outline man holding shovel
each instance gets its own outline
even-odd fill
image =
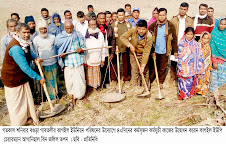
[[[136,27],[134,27],[123,34],[122,34],[120,38],[123,44],[130,48],[130,60],[132,71],[132,84],[135,88],[136,89],[140,89],[141,82],[140,78],[139,73],[144,74],[144,78],[147,84],[149,85],[149,69],[147,65],[148,60],[149,58],[150,52],[152,48],[152,36],[150,32],[148,31],[147,27],[147,23],[145,20],[141,20],[137,23]],[[136,61],[136,57],[138,59],[139,63],[140,64],[138,65]],[[139,71],[139,66],[140,65],[140,69]],[[132,38],[131,39],[131,40],[128,39]],[[151,51],[154,52],[154,51],[155,50]]]
[[[35,109],[34,102],[29,84],[28,80],[31,78],[39,81],[42,86],[45,82],[45,79],[32,70],[29,65],[31,60],[34,60],[37,65],[42,61],[30,50],[31,41],[30,38],[30,29],[28,25],[24,23],[20,23],[15,30],[17,30],[16,34],[12,40],[7,47],[5,53],[5,57],[3,62],[3,66],[1,74],[3,82],[5,86],[5,95],[11,123],[11,126],[21,126],[26,124],[29,117],[31,117],[35,125],[38,124],[39,120],[36,114]]]

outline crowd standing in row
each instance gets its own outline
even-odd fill
[[[122,65],[123,81],[136,91],[143,92],[142,81],[140,77],[140,73],[144,74],[149,90],[151,90],[151,84],[155,79],[154,59],[156,62],[158,75],[161,89],[163,89],[163,85],[167,75],[167,68],[168,60],[171,60],[170,76],[172,82],[178,80],[178,99],[184,100],[198,94],[206,96],[211,92],[217,93],[220,86],[226,83],[226,17],[216,19],[213,15],[214,9],[206,4],[200,4],[199,9],[199,14],[192,18],[187,15],[189,7],[188,3],[184,2],[179,6],[179,14],[168,20],[167,15],[167,9],[163,8],[155,8],[152,12],[152,16],[149,22],[139,17],[140,13],[140,8],[131,8],[131,4],[126,4],[124,9],[120,8],[115,12],[111,13],[111,11],[101,12],[96,15],[92,5],[88,5],[88,15],[81,11],[77,11],[77,20],[73,19],[71,11],[65,10],[64,14],[65,20],[62,20],[58,13],[54,13],[49,17],[49,11],[45,8],[41,8],[41,17],[36,24],[33,16],[26,16],[23,24],[20,20],[18,13],[12,13],[11,18],[7,22],[7,34],[1,39],[1,58],[3,65],[1,74],[2,80],[5,86],[5,95],[11,121],[11,125],[24,125],[27,121],[27,119],[30,115],[36,125],[39,121],[35,112],[33,97],[38,99],[43,93],[41,87],[45,82],[51,99],[55,99],[60,95],[59,90],[59,77],[64,76],[66,89],[68,94],[72,95],[72,104],[76,106],[76,100],[82,99],[86,102],[90,102],[87,97],[91,87],[95,93],[102,84],[106,88],[110,88],[110,82],[116,85],[118,73],[116,72],[117,66],[116,53],[119,53]],[[45,78],[40,76],[36,65],[42,63]],[[136,55],[141,66],[140,70],[135,60],[134,54]],[[49,58],[55,55],[61,55],[56,58]],[[64,53],[76,51],[76,52],[69,54]]]

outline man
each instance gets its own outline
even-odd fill
[[[66,20],[64,24],[64,29],[66,30],[57,35],[55,40],[54,47],[56,54],[61,54],[60,58],[59,56],[58,58],[58,62],[62,70],[63,69],[64,69],[65,83],[68,94],[72,95],[72,103],[74,107],[76,104],[76,100],[84,97],[86,90],[86,83],[85,78],[84,67],[83,62],[84,64],[84,58],[85,54],[83,49],[85,49],[84,43],[84,39],[80,32],[76,32],[74,29],[74,26],[71,20]],[[66,55],[63,53],[69,52],[71,51],[76,51],[78,52]]]
[[[25,22],[30,28],[30,36],[31,34],[30,39],[33,40],[38,34],[38,33],[35,28],[36,26],[35,21],[33,17],[34,16],[26,16],[25,18]]]
[[[179,14],[173,17],[170,21],[174,26],[176,30],[177,41],[179,45],[180,38],[181,39],[183,37],[185,29],[188,27],[193,27],[193,19],[187,15],[188,7],[189,9],[189,4],[185,2],[181,3],[179,10]],[[172,60],[171,62],[171,66],[170,71],[171,79],[170,77],[171,82],[175,80],[176,80],[177,74],[176,70],[177,64],[177,62]],[[171,54],[174,55],[173,50]]]
[[[46,21],[47,20],[42,19],[37,23],[37,27],[39,31],[39,35],[34,38],[33,43],[35,48],[38,53],[38,54],[41,59],[45,59],[55,55],[55,52],[53,47],[54,43],[55,37],[54,35],[48,34],[48,30],[47,29],[48,25]],[[55,58],[51,58],[53,59],[49,59],[42,62],[42,64],[44,71],[45,78],[47,79],[47,90],[49,95],[51,99],[56,99],[56,97],[58,93],[58,85],[57,87],[58,74],[57,59]]]
[[[97,49],[95,50],[90,50],[86,52],[86,79],[88,87],[88,93],[89,91],[89,87],[92,88],[95,93],[97,92],[97,88],[101,85],[101,76],[100,67],[102,67],[104,66],[105,56],[105,49]],[[97,27],[97,23],[96,19],[93,19],[89,20],[89,27],[86,32],[85,39],[85,45],[87,49],[91,49],[97,47],[104,47],[105,45],[104,37],[101,31]]]
[[[206,31],[210,33],[212,32],[210,31],[212,31],[214,27],[213,20],[207,16],[207,12],[208,6],[207,4],[200,4],[199,9],[199,14],[197,14],[194,18],[193,16],[194,22],[195,36],[195,40],[198,41],[199,41],[200,37],[200,36],[202,33],[202,32]]]
[[[118,47],[120,55],[122,55],[123,74],[123,79],[125,82],[130,80],[130,70],[129,53],[129,49],[127,49],[127,45],[124,45],[121,40],[120,38],[122,34],[132,28],[132,25],[128,22],[125,21],[125,13],[124,9],[121,8],[117,10],[118,20],[112,24],[112,28],[114,29],[114,33],[116,38],[116,44]],[[115,71],[117,69],[116,65],[117,61],[116,57],[114,57],[113,62],[114,67]],[[112,76],[112,80],[116,81],[117,79],[115,74],[113,71],[111,78]]]
[[[20,19],[20,18],[18,13],[12,13],[11,15],[11,19],[13,19],[17,21],[18,24]]]
[[[139,20],[141,20],[139,17],[140,13],[140,9],[138,8],[133,8],[132,17],[133,18],[128,19],[128,22],[131,23],[132,26],[136,26],[136,25]]]
[[[88,12],[86,15],[86,20],[90,20],[92,18],[96,17],[96,14],[94,13],[94,9],[92,5],[89,5],[87,6]]]
[[[112,60],[114,56],[115,50],[115,38],[114,36],[112,27],[106,22],[106,17],[105,13],[102,12],[98,13],[97,18],[98,28],[100,29],[104,36],[105,42],[105,46],[112,46],[111,50],[109,50],[109,54],[107,48],[105,51],[105,63],[104,67],[101,68],[101,73],[102,81],[103,83],[105,79],[105,83],[102,85],[105,85],[106,88],[110,88],[109,81],[110,83],[109,76],[109,71],[107,70],[108,62],[108,57],[110,61],[111,60]],[[107,56],[111,55],[110,56],[110,57]],[[105,75],[106,72],[106,77]]]
[[[130,4],[126,4],[125,7],[125,15],[126,19],[125,17],[126,20],[132,18],[131,7],[131,5]]]
[[[207,16],[213,20],[214,27],[215,25],[216,24],[218,20],[215,18],[214,17],[214,8],[213,7],[209,7],[207,11]]]
[[[116,21],[117,21],[117,12],[113,12],[112,15],[112,23]]]
[[[167,67],[169,55],[171,54],[171,50],[173,50],[174,54],[174,55],[177,59],[178,50],[177,41],[176,31],[174,26],[171,22],[167,20],[167,10],[164,8],[160,8],[158,11],[159,15],[157,21],[153,23],[149,26],[149,30],[153,33],[154,39],[153,37],[154,42],[153,42],[155,49],[155,53],[151,56],[156,59],[156,63],[158,71],[159,80],[160,84],[160,88],[163,89],[163,84],[165,80],[167,73]],[[151,83],[154,81],[155,77],[155,71],[154,67],[149,68],[151,69],[150,79]],[[150,62],[153,67],[153,60],[154,59],[150,58]]]
[[[1,63],[3,63],[3,60],[5,55],[5,51],[8,45],[13,38],[13,36],[16,32],[17,21],[13,19],[9,19],[8,21],[7,19],[7,34],[2,37],[1,42]]]
[[[144,20],[140,20],[139,22],[138,20],[137,26],[132,28],[126,32],[122,34],[120,38],[123,44],[130,48],[131,53],[130,54],[130,60],[132,71],[132,87],[133,85],[135,89],[140,89],[140,83],[141,79],[139,77],[139,73],[143,73],[145,78],[146,83],[149,85],[149,69],[147,65],[149,57],[150,52],[152,47],[152,36],[150,32],[148,31],[147,26],[147,22]],[[134,56],[134,52],[135,53],[141,66],[140,72],[139,69]],[[131,36],[131,41],[130,39]]]
[[[6,101],[10,117],[11,125],[14,126],[21,126],[25,125],[29,116],[32,118],[35,125],[39,122],[38,118],[36,114],[32,95],[28,81],[29,77],[34,79],[39,80],[42,85],[45,83],[45,79],[40,76],[29,67],[29,61],[33,59],[37,64],[41,62],[39,58],[35,54],[30,51],[30,28],[26,24],[22,23],[17,26],[17,34],[7,47],[5,54],[5,58],[3,62],[3,66],[1,74],[3,82],[5,86],[5,93]]]
[[[41,16],[40,21],[42,19],[46,20],[47,24],[50,25],[51,23],[51,16],[49,16],[49,12],[48,9],[44,8],[42,8],[41,11],[42,18]]]
[[[84,12],[80,11],[78,11],[77,14],[77,18],[79,21],[76,26],[76,31],[78,31],[83,35],[81,36],[85,37],[86,32],[88,28],[88,22],[89,21],[85,20],[85,17]]]
[[[34,47],[33,43],[32,43],[34,39],[38,34],[38,31],[36,31],[36,24],[34,20],[33,16],[26,16],[25,19],[25,23],[29,26],[30,30],[30,41],[31,39],[30,50],[36,55],[38,55],[38,53]],[[41,86],[37,80],[35,79],[31,79],[30,77],[29,82],[32,93],[33,96],[35,101],[35,104],[39,104],[41,101],[41,96],[43,91]],[[39,72],[38,68],[34,63],[34,61],[30,61],[30,65],[33,70],[38,73]]]
[[[71,20],[74,26],[75,29],[76,27],[77,21],[75,20],[73,20],[71,11],[69,10],[65,10],[64,13],[65,20],[62,21],[63,24],[66,20]]]
[[[105,11],[106,19],[106,21],[108,24],[112,24],[113,23],[112,18],[112,13],[109,11]]]

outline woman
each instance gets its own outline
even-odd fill
[[[148,27],[157,20],[158,14],[158,8],[157,7],[153,9],[155,10],[152,11],[152,18],[150,19],[148,23]]]
[[[213,70],[211,73],[210,91],[210,92],[217,91],[219,87],[226,83],[226,18],[220,18],[218,22],[217,21],[216,26],[211,33],[211,41],[210,43],[212,56]]]
[[[53,35],[56,36],[64,30],[64,26],[62,22],[61,23],[61,18],[59,14],[58,13],[54,13],[52,16],[52,24],[48,26],[48,33]]]
[[[196,90],[197,88],[197,93],[203,96],[206,96],[209,92],[210,75],[210,72],[212,68],[211,56],[211,52],[210,43],[211,36],[209,32],[203,32],[200,37],[200,38],[199,42],[201,46],[201,50],[203,51],[204,59],[205,70],[205,74],[203,75],[198,75],[197,78],[197,85]]]
[[[196,81],[196,75],[199,74],[204,74],[204,61],[203,54],[200,47],[199,43],[194,40],[194,29],[191,27],[187,27],[185,30],[185,34],[179,43],[178,47],[178,86],[179,90],[178,97],[179,100],[182,100],[190,98],[195,95]]]

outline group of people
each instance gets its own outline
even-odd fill
[[[226,18],[215,19],[213,15],[214,9],[206,4],[200,4],[199,9],[199,14],[192,18],[187,15],[189,4],[183,1],[179,8],[179,13],[170,20],[167,19],[167,9],[163,8],[155,8],[152,12],[152,17],[149,22],[139,17],[140,13],[140,8],[131,8],[131,4],[126,4],[124,8],[120,8],[115,12],[111,13],[111,11],[101,12],[96,15],[92,5],[87,5],[88,13],[85,15],[83,11],[77,11],[77,20],[72,18],[72,14],[70,10],[65,10],[64,13],[65,20],[61,20],[60,14],[54,12],[51,17],[47,8],[41,8],[41,17],[36,24],[33,16],[26,16],[23,24],[17,13],[12,13],[11,18],[7,22],[7,34],[1,39],[1,58],[3,65],[1,75],[5,88],[5,95],[11,121],[11,125],[24,125],[27,121],[27,119],[30,115],[36,125],[38,120],[35,110],[33,97],[39,97],[42,92],[41,85],[46,83],[48,92],[51,99],[56,99],[59,94],[59,76],[64,75],[65,85],[68,94],[72,96],[72,104],[76,106],[76,100],[82,99],[86,102],[90,101],[87,99],[88,93],[92,88],[95,93],[102,84],[105,88],[110,88],[118,82],[117,63],[116,53],[119,54],[122,65],[123,81],[134,89],[143,91],[143,87],[144,83],[141,78],[141,74],[144,74],[145,80],[148,85],[149,90],[151,90],[151,83],[156,79],[154,63],[156,61],[158,76],[161,90],[167,75],[167,67],[169,59],[171,60],[170,73],[171,81],[178,81],[178,96],[179,100],[184,100],[198,94],[206,96],[211,92],[217,92],[219,87],[226,83]],[[44,72],[44,77],[40,77],[37,65],[41,64]],[[140,67],[140,69],[136,62],[137,57]],[[56,55],[60,55],[57,57],[52,57]]]

